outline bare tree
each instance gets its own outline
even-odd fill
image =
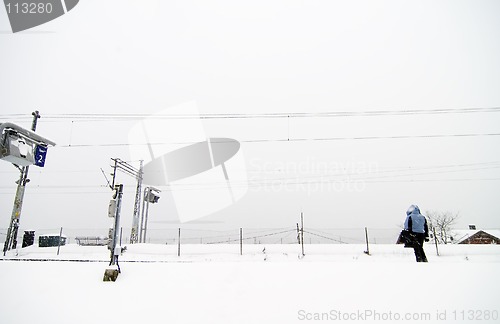
[[[459,217],[459,213],[453,213],[448,211],[444,212],[436,211],[427,211],[426,214],[429,224],[429,230],[432,234],[434,228],[436,235],[435,239],[439,243],[446,244],[451,241],[451,237],[450,233],[453,227],[456,223]]]

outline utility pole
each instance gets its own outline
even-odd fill
[[[130,240],[130,244],[138,243],[139,220],[141,197],[142,190],[143,170],[143,162],[141,159],[140,164],[139,172],[137,174],[137,183],[135,200],[133,218]]]
[[[20,177],[17,183],[16,195],[14,201],[10,224],[7,232],[7,236],[4,244],[3,253],[5,257],[7,251],[11,249],[16,249],[17,245],[17,238],[24,196],[26,184],[30,181],[28,177],[29,166],[22,167],[16,166],[20,171]],[[31,129],[34,133],[36,130],[37,122],[40,117],[39,111],[35,111],[31,114],[33,115],[33,120]]]
[[[141,168],[137,169],[130,164],[118,158],[113,158],[110,160],[114,161],[113,170],[112,176],[113,176],[112,182],[110,186],[113,191],[115,184],[115,180],[118,169],[129,175],[137,179],[136,193],[135,198],[133,217],[132,224],[130,239],[131,244],[138,242],[139,220],[141,196],[143,175],[143,160],[140,161],[140,167]]]
[[[146,207],[147,199],[147,188],[145,188],[144,191],[144,196],[142,202],[142,210],[140,222],[139,237],[139,243],[145,243],[143,242],[144,228],[144,221],[146,208],[148,208],[149,208],[149,204],[148,202],[147,207]],[[145,237],[144,240],[145,242]]]
[[[119,230],[120,226],[121,206],[122,199],[123,193],[123,184],[118,184],[120,185],[115,185],[114,189],[115,189],[116,208],[114,211],[114,220],[113,235],[111,244],[110,248],[111,252],[111,256],[110,265],[114,265],[118,262],[117,257],[118,259],[118,255],[116,252],[117,246],[119,242]]]
[[[111,189],[114,190],[116,174],[119,159],[112,159],[114,162],[113,172],[112,176],[112,180]]]
[[[149,202],[148,198],[149,194],[149,188],[146,188],[144,192],[142,216],[141,222],[142,226],[141,227],[141,231],[142,243],[146,243],[146,236],[148,219],[149,209]],[[146,207],[144,209],[144,203],[146,203]]]
[[[140,223],[139,238],[139,242],[146,243],[146,237],[148,220],[149,208],[149,203],[157,203],[160,197],[158,195],[161,191],[153,187],[146,187],[144,190],[142,213]]]

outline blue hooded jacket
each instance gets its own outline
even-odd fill
[[[420,212],[419,207],[415,205],[411,205],[407,211],[407,217],[405,221],[404,228],[409,231],[416,233],[420,233],[428,235],[428,228],[426,219]]]

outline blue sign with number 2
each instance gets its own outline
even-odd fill
[[[47,147],[37,145],[35,151],[35,165],[40,167],[44,167],[45,163],[46,156],[47,152]]]

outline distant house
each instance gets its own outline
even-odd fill
[[[453,231],[452,242],[456,244],[500,244],[500,230],[480,230],[473,229],[469,230],[460,231],[460,230]]]

